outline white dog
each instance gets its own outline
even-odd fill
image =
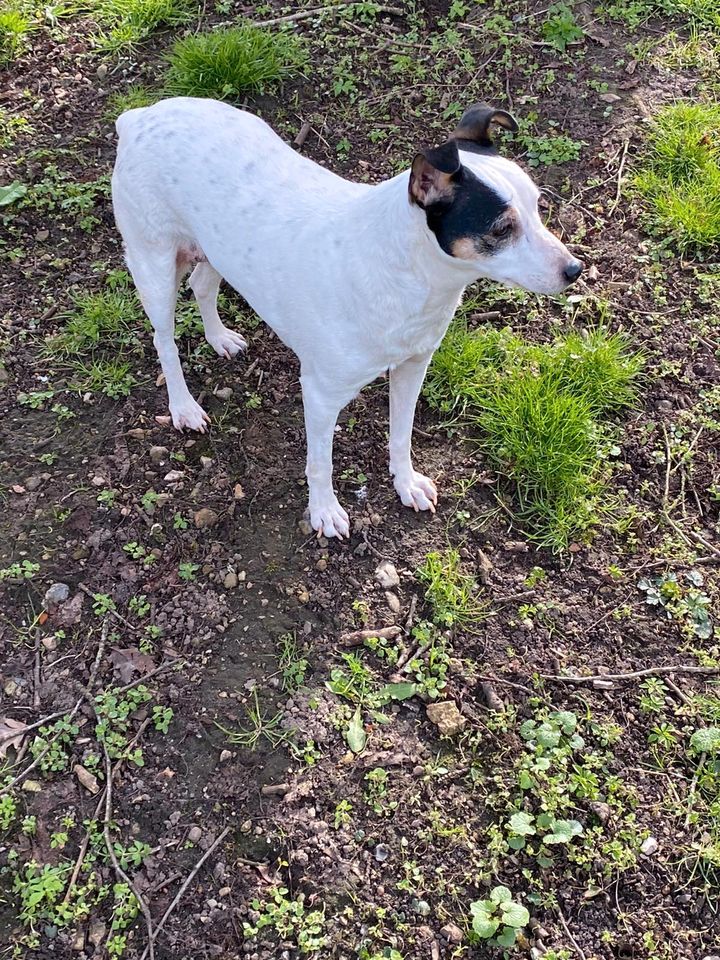
[[[307,473],[311,525],[327,537],[349,535],[348,515],[338,502],[332,483],[333,436],[339,412],[371,381],[390,370],[390,471],[403,505],[433,511],[438,498],[433,481],[414,470],[411,460],[411,435],[416,403],[431,356],[440,343],[467,285],[481,276],[539,293],[558,293],[579,276],[583,266],[543,224],[538,213],[539,190],[519,166],[495,153],[487,130],[493,122],[514,130],[518,126],[509,114],[483,106],[470,107],[446,144],[417,153],[410,170],[378,185],[350,183],[292,150],[259,117],[208,99],[176,98],[124,113],[118,120],[119,148],[111,186],[116,221],[125,243],[127,263],[154,331],[154,342],[165,378],[174,427],[203,431],[209,418],[187,389],[174,339],[174,312],[182,275],[194,265],[189,282],[199,307],[207,340],[220,355],[229,359],[247,346],[242,336],[222,325],[215,300],[224,277],[299,358],[307,440]]]

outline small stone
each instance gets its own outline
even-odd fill
[[[104,941],[107,931],[106,924],[100,920],[96,920],[91,923],[88,935],[88,939],[93,946],[97,947]]]
[[[606,803],[598,801],[592,801],[589,805],[590,810],[595,814],[602,823],[604,823],[608,821],[611,815],[611,807]]]
[[[316,569],[321,572],[327,569],[328,563],[327,558],[320,558],[316,564]]]
[[[234,499],[239,500],[243,499],[245,497],[245,493],[242,486],[239,482],[234,485],[233,492]]]
[[[302,536],[309,536],[313,533],[313,529],[310,523],[305,519],[301,519],[298,524],[298,530]]]
[[[11,679],[6,682],[4,686],[4,693],[9,697],[14,697],[17,692],[19,691],[19,687],[15,680]]]
[[[390,591],[386,591],[385,596],[386,600],[391,611],[397,615],[400,611],[400,601],[396,594],[395,594]]]
[[[34,780],[24,780],[22,787],[23,791],[30,793],[39,793],[42,791],[42,787],[40,783]]]
[[[458,944],[462,942],[463,938],[463,932],[458,926],[451,922],[442,927],[440,933],[448,942]]]
[[[152,462],[157,465],[160,465],[168,461],[169,456],[169,449],[164,446],[150,446],[149,455]]]
[[[226,749],[221,751],[219,759],[222,764],[228,761],[232,758],[232,752]]]
[[[58,582],[51,585],[45,593],[43,601],[45,609],[49,610],[56,607],[67,600],[70,593],[70,586],[62,582]]]
[[[390,855],[390,850],[388,846],[379,842],[375,847],[374,852],[375,859],[379,862],[383,862],[387,861]]]
[[[224,886],[218,891],[218,895],[221,897],[225,897],[229,895],[231,892],[232,888],[228,886]]]
[[[25,482],[25,488],[29,491],[35,491],[42,485],[43,481],[43,477],[40,475],[36,475],[27,478]]]
[[[163,478],[165,482],[170,483],[174,483],[178,482],[184,478],[184,474],[183,471],[177,470],[172,470],[167,473]]]
[[[217,524],[219,518],[217,513],[213,510],[209,508],[202,508],[194,513],[194,523],[197,529],[201,529],[210,528]]]
[[[188,834],[188,840],[193,843],[198,843],[202,835],[202,831],[200,827],[194,825],[190,830]]]
[[[233,395],[233,391],[232,387],[222,387],[215,390],[215,396],[222,400],[229,400]]]
[[[252,828],[252,820],[246,820],[241,824],[240,828],[241,832],[246,833],[251,832]]]
[[[226,589],[234,589],[238,584],[238,580],[237,575],[234,571],[230,571],[225,575],[223,583]]]
[[[377,568],[375,572],[375,577],[380,586],[385,589],[389,589],[400,585],[400,577],[394,565],[388,561],[382,561]]]
[[[430,915],[431,910],[430,906],[428,902],[423,900],[414,900],[413,903],[413,907],[416,913],[420,916],[426,917]]]
[[[76,953],[80,953],[84,951],[85,947],[85,932],[81,929],[76,932],[73,938],[72,945],[72,950]]]
[[[650,836],[641,844],[641,852],[648,857],[653,855],[659,850],[659,844],[655,837]]]
[[[53,636],[42,637],[41,642],[43,647],[50,652],[54,652],[57,648],[58,644],[57,638]]]
[[[102,63],[97,67],[96,74],[97,78],[101,81],[105,79],[108,73],[108,64]]]
[[[599,99],[603,102],[611,104],[615,103],[620,102],[622,98],[618,95],[610,92],[599,94]]]
[[[585,277],[586,281],[592,282],[596,282],[599,278],[599,271],[596,265],[592,264],[585,272]]]
[[[213,463],[213,459],[209,457],[205,456],[200,456],[200,462],[201,468],[205,473],[209,470]]]
[[[451,701],[442,701],[429,704],[426,709],[427,716],[438,728],[440,734],[444,736],[453,736],[461,731],[466,726],[466,720],[460,713],[455,703]]]
[[[99,488],[104,486],[108,486],[108,482],[107,479],[98,474],[92,477],[90,481],[93,487]]]

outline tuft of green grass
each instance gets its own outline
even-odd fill
[[[417,571],[418,579],[426,585],[425,597],[432,608],[434,622],[446,627],[458,626],[467,629],[480,622],[485,617],[485,608],[477,596],[477,584],[473,577],[463,572],[459,552],[449,547],[445,552],[432,552],[427,555],[424,563]]]
[[[239,26],[177,39],[167,57],[169,67],[165,82],[165,91],[171,95],[201,96],[222,99],[231,99],[246,91],[261,91],[270,85],[290,75],[304,63],[306,55],[299,39],[289,33],[276,33],[250,26]]]
[[[97,21],[100,27],[96,40],[98,47],[108,52],[131,48],[144,40],[160,26],[180,26],[190,21],[197,10],[197,3],[193,0],[91,0],[89,5],[91,14]]]
[[[114,121],[123,113],[128,110],[152,105],[160,99],[162,95],[160,91],[156,91],[151,88],[141,84],[135,84],[122,91],[114,93],[108,98],[105,115],[108,120]]]
[[[637,380],[643,365],[642,355],[631,350],[628,337],[598,328],[584,336],[574,331],[546,345],[529,344],[507,329],[469,328],[462,315],[452,325],[433,361],[424,391],[429,402],[455,422],[461,420],[477,429],[480,446],[501,474],[515,485],[515,517],[537,543],[557,549],[567,545],[572,536],[590,527],[597,518],[603,463],[600,453],[607,436],[602,419],[635,403]]]
[[[647,143],[647,151],[634,178],[635,186],[651,207],[648,218],[652,228],[673,238],[681,251],[714,247],[720,243],[720,103],[700,103],[680,102],[663,109],[654,119]]]
[[[18,10],[11,9],[0,10],[0,67],[6,66],[17,58],[24,48],[27,36],[31,27],[30,21]]]
[[[80,293],[74,299],[74,307],[64,328],[48,342],[47,353],[56,358],[78,358],[81,354],[94,351],[98,347],[109,347],[113,352],[136,342],[138,331],[143,328],[142,314],[138,302],[131,289],[129,276],[123,271],[116,271],[108,277],[107,288],[98,292]]]

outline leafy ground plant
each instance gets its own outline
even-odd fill
[[[483,619],[484,609],[477,597],[477,584],[473,577],[463,572],[459,552],[451,547],[443,552],[432,552],[428,554],[424,563],[419,569],[417,574],[420,581],[426,585],[426,597],[433,610],[433,619],[439,624],[446,627],[458,626],[466,628],[478,623]]]
[[[192,0],[94,0],[90,5],[90,11],[97,20],[100,26],[96,41],[100,48],[112,52],[132,47],[144,40],[160,26],[177,26],[189,22],[197,8],[197,4]]]
[[[455,420],[461,420],[479,429],[479,443],[503,475],[514,482],[517,502],[515,515],[533,539],[543,545],[562,549],[570,538],[595,523],[600,503],[602,460],[600,452],[608,437],[600,422],[610,414],[633,404],[643,358],[631,350],[628,337],[598,327],[583,335],[574,331],[546,345],[529,344],[507,329],[499,331],[486,326],[472,330],[462,316],[455,321],[434,358],[425,389],[429,402]]]
[[[720,243],[720,102],[698,103],[683,102],[666,107],[654,118],[648,138],[647,149],[634,178],[635,186],[649,204],[648,220],[652,228],[673,238],[680,250],[711,248]]]
[[[477,937],[498,946],[509,947],[514,945],[519,931],[526,926],[530,918],[527,908],[513,900],[511,891],[506,886],[496,886],[490,893],[488,899],[471,903],[472,928]]]
[[[27,35],[30,29],[30,21],[18,10],[8,8],[0,12],[0,67],[7,65],[17,58],[24,48]]]
[[[652,578],[643,578],[638,583],[638,589],[644,593],[646,602],[650,606],[662,608],[667,619],[678,621],[684,629],[701,639],[708,639],[713,636],[714,628],[709,614],[710,598],[703,590],[704,579],[698,570],[691,570],[685,574],[682,580],[678,579],[677,575],[671,572]]]
[[[168,55],[169,68],[165,80],[165,90],[170,95],[202,96],[220,99],[232,99],[246,91],[260,91],[295,72],[304,62],[304,52],[299,40],[290,34],[274,33],[248,25],[189,36],[176,41]]]

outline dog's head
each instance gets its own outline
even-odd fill
[[[517,164],[498,155],[488,132],[492,122],[513,131],[518,129],[516,121],[508,113],[478,104],[466,111],[458,127],[443,145],[418,152],[413,162],[409,180],[409,199],[425,211],[428,225],[444,254],[470,263],[480,276],[538,293],[558,294],[580,276],[583,265],[543,223],[538,212],[539,190],[531,179]]]

